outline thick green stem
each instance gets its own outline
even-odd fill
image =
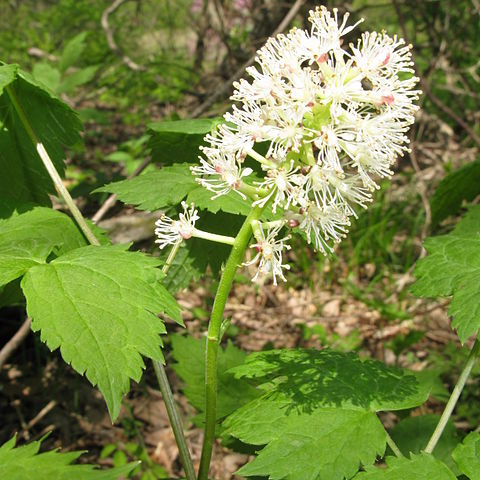
[[[62,197],[80,228],[91,245],[100,245],[100,243],[89,227],[75,203],[63,183],[61,178],[56,169],[48,153],[33,129],[30,123],[17,99],[14,90],[8,85],[5,89],[24,127],[53,182],[58,193]]]
[[[206,390],[205,419],[205,428],[198,480],[207,480],[215,436],[216,418],[217,372],[217,358],[224,310],[237,268],[242,263],[246,249],[252,234],[251,222],[260,218],[263,208],[255,207],[247,217],[236,238],[229,257],[226,263],[217,291],[211,315],[208,331],[206,355],[205,386]]]
[[[427,453],[432,453],[438,442],[451,416],[464,387],[473,367],[480,350],[480,342],[477,338],[471,350],[466,363],[454,388],[445,408],[439,421],[424,451]]]

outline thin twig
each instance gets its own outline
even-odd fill
[[[128,0],[116,0],[102,13],[101,20],[101,25],[104,31],[106,36],[107,42],[111,50],[115,52],[121,59],[124,64],[129,68],[134,71],[146,71],[145,67],[138,64],[132,60],[126,55],[123,53],[116,43],[111,29],[109,23],[109,16],[115,12],[121,5]]]
[[[12,353],[17,349],[27,336],[30,331],[31,319],[27,318],[19,329],[8,342],[4,345],[0,351],[0,369]]]
[[[255,62],[256,54],[255,54],[239,68],[238,68],[232,76],[223,83],[215,92],[193,111],[192,117],[195,118],[206,112],[216,101],[227,93],[234,81],[237,81],[244,73],[246,68]],[[286,29],[290,23],[304,4],[306,0],[297,0],[279,25],[271,35],[274,36]]]
[[[117,194],[111,194],[92,218],[93,223],[98,223],[111,208],[115,205],[117,198]],[[127,180],[133,178],[139,175],[143,171],[144,171],[151,161],[151,157],[146,157],[143,161],[135,170],[132,174],[127,177]]]

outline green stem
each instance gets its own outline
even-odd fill
[[[168,379],[165,368],[163,363],[157,360],[152,360],[154,369],[170,422],[172,428],[179,452],[180,460],[184,470],[187,480],[196,480],[195,472],[193,464],[183,431],[183,427]],[[166,275],[168,272],[181,245],[182,241],[180,240],[172,247],[165,263],[161,271]]]
[[[71,197],[46,150],[35,133],[23,110],[10,86],[6,86],[6,91],[29,137],[36,149],[60,196],[61,196],[90,244],[98,246],[100,243],[86,222],[83,216]],[[172,427],[179,450],[181,462],[188,480],[195,480],[195,472],[183,432],[183,430],[164,368],[162,363],[157,361],[153,361],[154,367]],[[177,243],[172,249],[162,271],[166,274],[178,250],[180,243]]]
[[[480,350],[480,340],[477,338],[471,350],[463,370],[455,386],[439,421],[424,451],[427,453],[432,453],[438,442],[451,416],[464,387],[473,367]]]
[[[226,236],[207,232],[194,228],[193,231],[192,235],[193,237],[200,238],[219,243],[221,243],[229,245],[233,245],[235,240],[233,237]]]
[[[95,245],[100,245],[100,243],[88,225],[63,183],[61,178],[56,169],[48,153],[33,129],[17,99],[14,91],[9,84],[5,89],[29,137],[37,151],[59,194],[64,200],[77,223],[90,244]]]
[[[225,306],[237,268],[242,263],[246,249],[252,234],[251,221],[259,219],[264,208],[255,206],[246,218],[236,238],[219,283],[213,306],[208,331],[206,354],[205,386],[206,390],[205,419],[205,427],[200,466],[197,480],[207,480],[215,436],[216,416],[217,372],[217,360],[221,328]]]
[[[385,428],[386,438],[386,440],[388,445],[395,455],[400,458],[404,456],[397,445],[396,444],[389,434]]]

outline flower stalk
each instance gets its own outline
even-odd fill
[[[205,424],[204,435],[198,480],[207,480],[215,437],[217,388],[217,369],[218,351],[222,326],[223,315],[227,299],[232,286],[233,280],[238,267],[242,263],[246,249],[252,234],[251,222],[260,218],[263,208],[255,206],[245,220],[235,239],[230,255],[225,265],[216,294],[209,324],[207,340],[205,378],[206,401],[205,406]]]
[[[466,383],[477,358],[480,352],[480,340],[477,338],[471,350],[464,367],[441,416],[441,417],[424,451],[427,453],[432,453],[438,442],[451,416]]]

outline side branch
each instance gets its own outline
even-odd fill
[[[0,351],[0,369],[12,353],[17,349],[27,336],[30,331],[31,319],[27,318],[19,329],[8,342],[4,345]]]

